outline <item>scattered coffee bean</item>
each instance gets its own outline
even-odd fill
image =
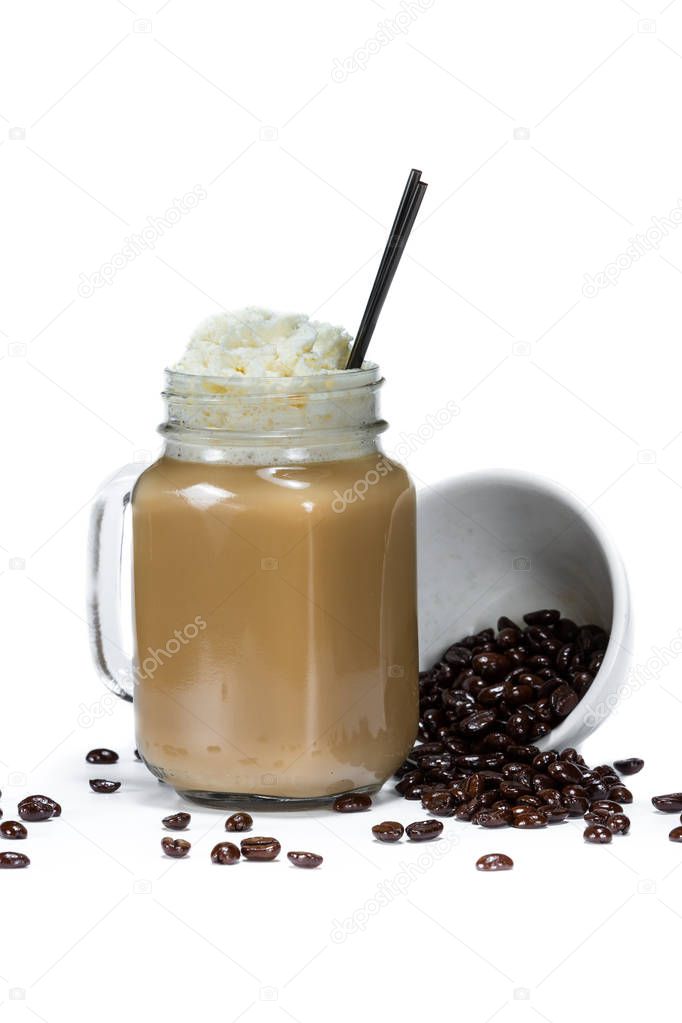
[[[615,769],[619,774],[628,776],[636,774],[644,768],[644,760],[637,758],[629,758],[615,761],[613,765]]]
[[[301,868],[312,869],[318,867],[324,861],[321,855],[309,852],[299,851],[291,851],[287,853],[287,857],[292,864]]]
[[[586,842],[594,844],[609,844],[612,840],[612,832],[607,826],[600,824],[591,824],[585,829],[583,837]]]
[[[211,853],[211,859],[213,863],[224,865],[231,865],[237,863],[241,856],[239,848],[235,844],[225,841],[215,845]]]
[[[390,821],[385,821],[372,827],[372,832],[377,840],[387,843],[393,843],[399,841],[404,832],[403,825],[398,822]]]
[[[42,821],[54,817],[59,817],[61,814],[61,806],[49,797],[37,794],[23,798],[18,805],[18,813],[22,820],[32,822]]]
[[[476,862],[476,869],[480,871],[489,872],[505,871],[513,868],[513,860],[505,854],[497,853],[482,855]]]
[[[86,762],[93,764],[112,764],[118,762],[119,758],[118,754],[114,751],[106,748],[92,749],[86,754]]]
[[[625,814],[617,813],[611,816],[607,823],[608,828],[615,834],[626,834],[629,832],[631,823],[629,818]]]
[[[682,792],[679,792],[652,797],[652,802],[655,808],[666,813],[682,811]]]
[[[8,820],[0,824],[0,835],[6,839],[25,839],[28,833],[26,828],[20,822]]]
[[[682,826],[678,826],[671,830],[669,834],[669,840],[675,842],[682,842]]]
[[[186,812],[179,812],[162,819],[162,824],[168,829],[177,831],[186,829],[190,823],[191,815]]]
[[[437,838],[443,830],[443,825],[441,821],[431,819],[429,820],[411,823],[405,829],[408,839],[415,841],[425,841]]]
[[[372,805],[371,797],[365,793],[350,793],[350,794],[338,796],[334,801],[333,806],[334,810],[341,813],[349,813],[365,811],[370,809]],[[422,798],[420,793],[416,798]]]
[[[90,779],[89,782],[90,788],[97,793],[112,793],[117,791],[121,786],[121,782],[102,779]]]
[[[278,840],[271,837],[255,836],[241,840],[241,853],[244,858],[248,860],[259,861],[270,861],[275,859],[281,850],[281,846]]]
[[[191,844],[187,841],[183,839],[175,839],[167,836],[161,839],[161,843],[163,851],[167,856],[174,858],[182,858],[186,856],[190,850]]]
[[[243,832],[248,831],[252,828],[253,822],[251,815],[245,812],[237,812],[228,817],[225,824],[225,830],[229,832]]]
[[[0,852],[0,868],[5,869],[15,869],[27,867],[30,863],[30,859],[25,855],[21,853],[11,852]]]

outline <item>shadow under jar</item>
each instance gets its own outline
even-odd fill
[[[298,378],[210,378],[167,372],[165,442],[162,457],[142,473],[128,466],[111,481],[94,506],[91,534],[90,632],[96,660],[107,684],[134,704],[138,750],[150,771],[188,798],[214,805],[319,804],[348,791],[375,792],[404,760],[416,736],[418,719],[415,518],[415,491],[404,469],[381,452],[377,437],[386,427],[378,413],[379,368],[367,363],[362,370]],[[132,503],[134,639],[132,666],[123,654],[119,593],[124,509]]]

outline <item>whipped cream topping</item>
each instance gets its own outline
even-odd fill
[[[216,377],[296,377],[338,372],[344,369],[349,355],[352,337],[342,328],[312,320],[304,314],[281,314],[259,307],[248,307],[242,310],[220,313],[206,319],[193,333],[183,356],[173,368],[175,372]]]

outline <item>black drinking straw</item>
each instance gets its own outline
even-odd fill
[[[350,354],[346,369],[361,368],[373,333],[422,201],[427,185],[420,180],[421,172],[413,169],[410,174],[397,211],[367,305]]]

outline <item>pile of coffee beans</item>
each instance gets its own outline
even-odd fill
[[[524,627],[506,617],[500,617],[496,629],[487,628],[474,635],[468,635],[449,647],[431,670],[419,674],[420,712],[419,736],[422,740],[448,742],[452,752],[456,754],[502,751],[511,744],[524,744],[545,736],[571,713],[589,689],[600,667],[608,642],[607,632],[597,625],[579,625],[552,609],[543,609],[524,614]]]

